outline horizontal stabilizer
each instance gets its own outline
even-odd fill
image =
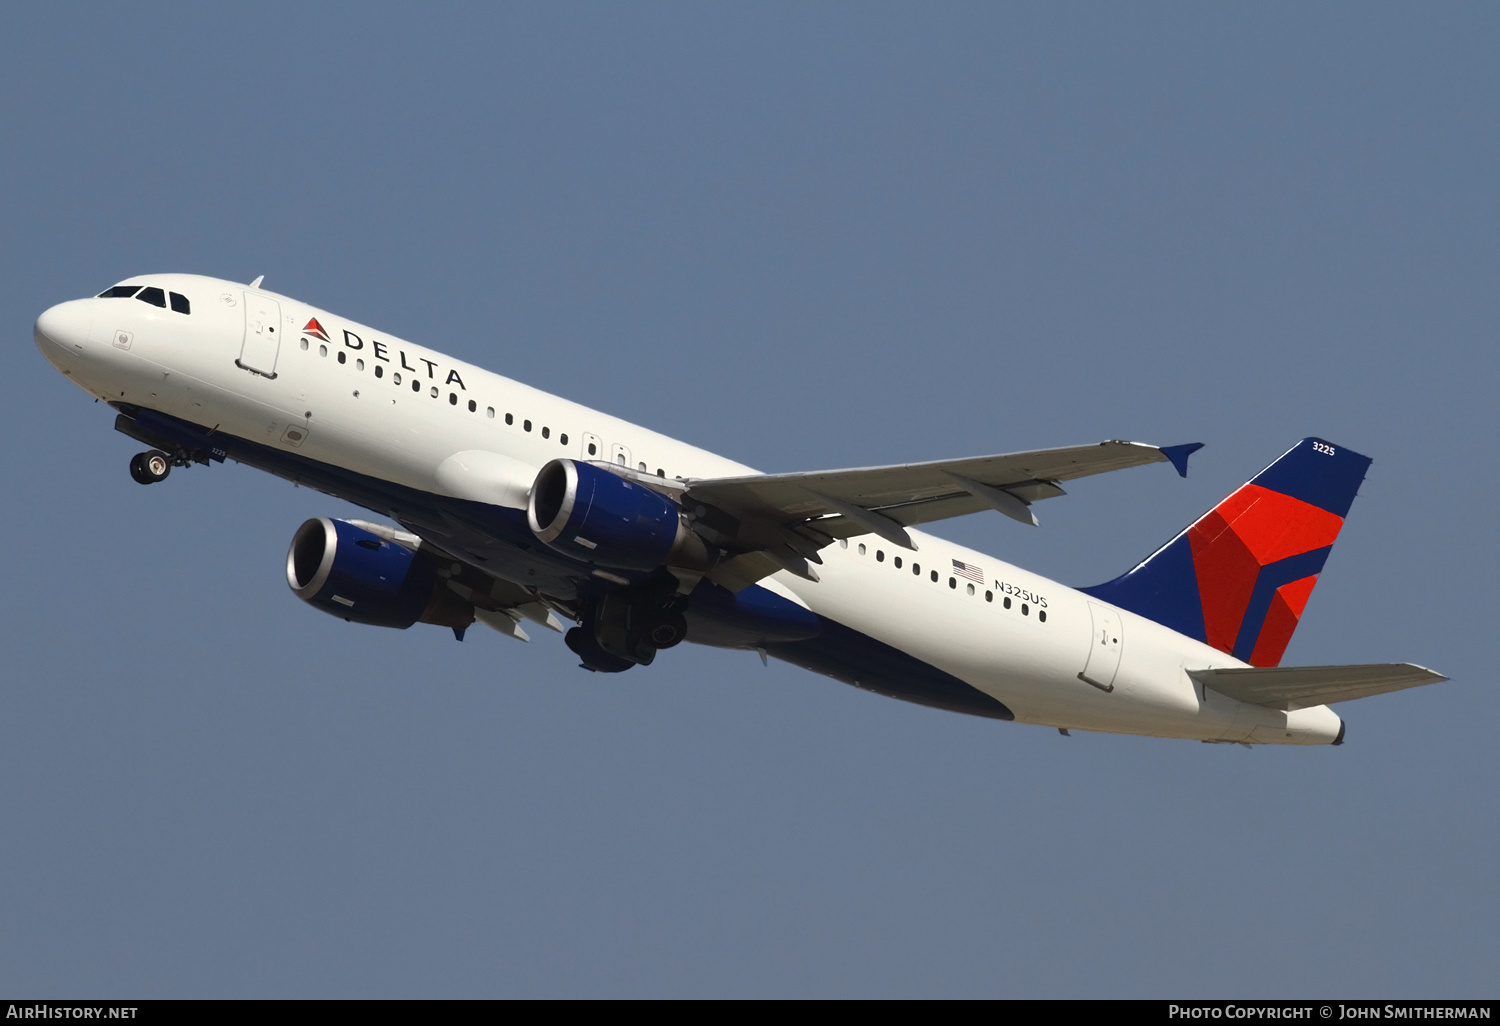
[[[1199,683],[1233,699],[1288,711],[1345,701],[1443,681],[1446,677],[1415,664],[1398,663],[1304,667],[1256,667],[1189,670],[1188,675]]]

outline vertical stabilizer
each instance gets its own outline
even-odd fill
[[[1316,438],[1306,438],[1127,574],[1083,591],[1207,643],[1255,666],[1278,665],[1371,461],[1367,457]]]

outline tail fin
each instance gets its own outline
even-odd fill
[[[1107,583],[1083,589],[1087,593],[1207,643],[1257,667],[1278,665],[1366,472],[1370,458],[1314,438],[1306,438],[1131,571]]]

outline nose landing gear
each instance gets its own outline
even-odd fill
[[[171,471],[171,460],[167,455],[159,450],[152,450],[136,454],[130,461],[129,467],[132,478],[140,484],[152,484],[165,479]]]
[[[158,449],[153,449],[135,455],[131,460],[129,466],[131,477],[140,484],[152,484],[164,480],[174,466],[187,466],[192,460],[184,453],[170,454]]]

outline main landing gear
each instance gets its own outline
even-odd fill
[[[583,606],[581,625],[566,632],[565,642],[581,659],[581,665],[596,672],[619,672],[636,665],[650,665],[658,650],[673,647],[686,638],[687,626],[683,613],[687,603],[681,595],[648,585],[600,595]]]
[[[157,448],[134,455],[131,460],[129,466],[131,476],[137,482],[144,485],[160,482],[167,477],[174,466],[186,466],[193,461],[186,453],[169,454]]]

